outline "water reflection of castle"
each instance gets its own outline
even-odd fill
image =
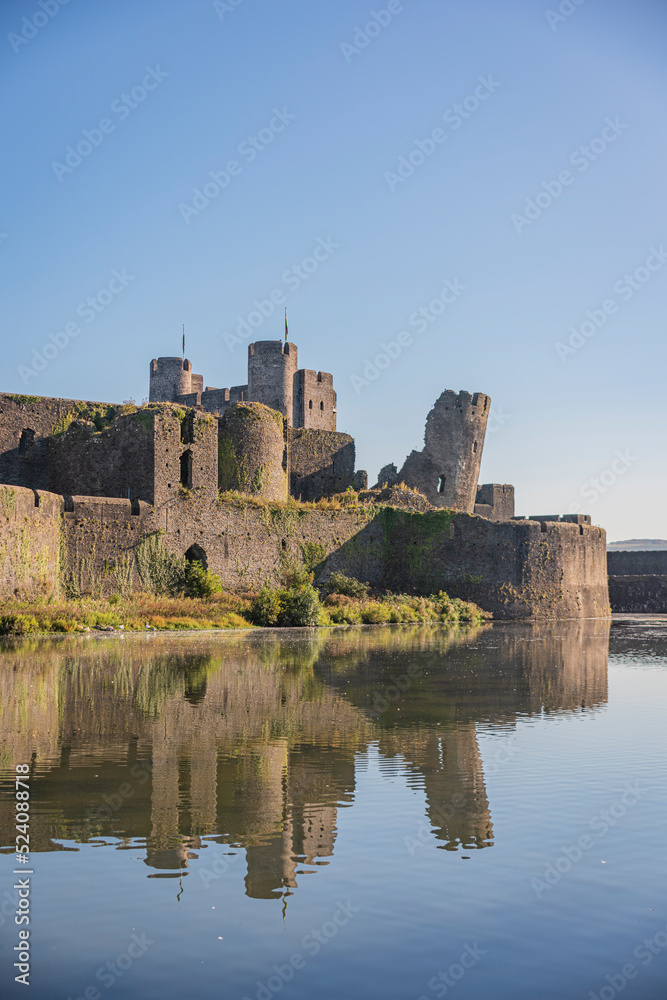
[[[32,833],[34,850],[60,850],[58,841],[110,837],[146,841],[146,863],[156,875],[174,874],[208,860],[211,840],[243,848],[247,861],[246,891],[251,897],[272,898],[297,885],[297,876],[333,856],[339,807],[352,804],[355,787],[355,757],[373,744],[384,761],[399,760],[411,783],[423,787],[432,837],[447,850],[482,848],[494,842],[477,732],[480,721],[512,726],[519,714],[590,709],[605,702],[608,626],[604,621],[542,626],[542,642],[527,641],[520,629],[492,629],[472,646],[470,634],[423,629],[344,631],[292,638],[253,636],[190,640],[134,638],[91,646],[84,640],[66,640],[58,646],[38,642],[27,656],[9,649],[0,655],[2,767],[34,759]],[[0,815],[2,845],[11,844],[11,812],[2,805]],[[411,670],[409,689],[398,698],[394,684]]]

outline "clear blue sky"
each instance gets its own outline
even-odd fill
[[[232,351],[224,339],[275,289],[283,290],[301,366],[334,372],[340,429],[355,435],[359,463],[374,481],[380,466],[422,446],[424,418],[444,388],[486,392],[495,404],[482,467],[482,481],[515,483],[518,514],[564,512],[576,505],[609,531],[609,538],[665,537],[665,323],[667,308],[667,205],[664,198],[667,100],[666,5],[658,0],[560,2],[533,0],[379,0],[283,0],[72,0],[56,10],[56,1],[5,0],[0,7],[0,81],[4,98],[0,249],[3,281],[3,391],[115,401],[146,396],[150,358],[180,353],[181,324],[186,323],[187,354],[208,385],[221,387],[245,382],[247,338]],[[399,356],[366,385],[352,382],[403,330],[411,335]],[[337,245],[311,274],[294,272],[322,239]],[[255,339],[280,338],[284,326],[280,306],[255,330]],[[61,341],[40,372],[25,376],[51,334]],[[463,291],[431,310],[447,279]],[[101,292],[96,313],[78,306]],[[211,200],[190,205],[207,183]],[[591,311],[589,336],[571,334],[587,320]],[[428,308],[428,323],[413,315]],[[81,331],[67,341],[65,327]]]

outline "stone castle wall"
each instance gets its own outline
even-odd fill
[[[97,497],[67,497],[4,486],[0,498],[0,563],[4,564],[2,596],[49,594],[58,590],[60,538],[65,571],[76,576],[79,590],[118,586],[122,578],[136,588],[139,584],[134,558],[137,544],[153,531],[163,532],[166,546],[181,556],[196,545],[210,570],[220,575],[227,589],[257,589],[265,580],[276,582],[286,567],[304,563],[323,581],[332,571],[341,571],[378,587],[425,595],[444,589],[451,595],[473,600],[500,619],[605,617],[609,612],[604,531],[596,527],[567,523],[522,521],[498,523],[445,510],[418,514],[372,505],[335,510],[213,499],[195,491],[157,509],[145,503]]]
[[[334,431],[298,428],[290,430],[290,492],[293,497],[306,501],[315,500],[345,491],[355,480],[355,448],[354,439],[349,435]]]
[[[5,598],[45,597],[58,594],[60,587],[60,535],[63,498],[46,492],[9,486],[0,486],[0,597]]]
[[[49,439],[62,428],[71,417],[80,407],[106,409],[111,404],[86,402],[77,400],[37,397],[0,393],[0,483],[46,490],[50,489],[50,474],[48,458]]]
[[[607,553],[607,563],[610,576],[649,575],[667,576],[667,550],[662,551],[611,551]]]
[[[611,607],[615,612],[634,613],[667,613],[667,551],[609,551],[607,555]]]
[[[51,440],[49,444],[48,467],[48,487],[52,492],[64,495],[90,495],[113,498],[142,499],[152,504],[154,498],[154,449],[152,412],[146,411],[117,418],[111,426],[98,432],[90,422],[73,422],[64,434]]]

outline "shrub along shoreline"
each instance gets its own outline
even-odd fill
[[[170,583],[159,593],[111,594],[107,596],[76,595],[62,598],[24,601],[17,599],[0,602],[0,635],[16,635],[102,631],[126,632],[180,630],[243,629],[258,627],[285,627],[432,623],[457,624],[479,623],[489,616],[472,603],[449,597],[444,592],[428,597],[391,593],[373,594],[367,584],[335,572],[319,588],[313,587],[312,576],[303,567],[285,572],[280,586],[265,585],[260,591],[237,594],[223,592],[220,579],[193,562],[178,579],[178,593]]]

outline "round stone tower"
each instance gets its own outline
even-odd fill
[[[250,401],[259,402],[283,414],[291,425],[293,421],[293,393],[294,376],[297,370],[297,347],[293,343],[278,341],[259,341],[249,345],[248,352],[248,397]]]
[[[191,386],[192,368],[190,360],[178,357],[164,357],[151,360],[150,367],[149,390],[149,402],[174,402],[178,396],[189,394],[192,390]]]
[[[233,490],[266,499],[284,501],[288,498],[287,454],[284,417],[276,410],[255,402],[233,404],[224,413],[219,422],[218,473],[219,490]]]
[[[418,489],[433,505],[473,513],[479,476],[484,441],[490,406],[490,398],[482,393],[455,392],[448,389],[440,395],[427,417],[425,432],[425,446],[422,452],[411,452],[398,476],[398,480]]]

